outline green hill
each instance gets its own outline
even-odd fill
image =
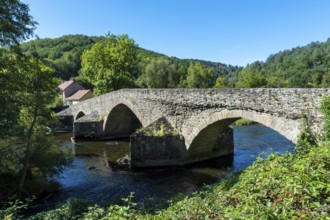
[[[89,48],[95,43],[104,39],[104,37],[90,37],[82,35],[67,35],[58,38],[52,39],[48,38],[30,41],[22,44],[21,48],[24,53],[28,54],[32,53],[34,45],[40,57],[47,61],[50,66],[55,70],[54,76],[61,79],[66,80],[72,77],[78,76],[78,72],[81,67],[81,56],[84,50]]]
[[[54,77],[60,78],[67,81],[70,78],[78,76],[81,65],[81,56],[84,50],[91,48],[94,43],[104,40],[106,37],[101,37],[78,35],[66,35],[61,37],[52,39],[48,38],[30,41],[22,44],[21,47],[23,52],[27,54],[32,53],[34,44],[40,56],[55,70]],[[139,71],[131,74],[137,79],[144,71],[147,65],[151,63],[153,59],[166,59],[175,64],[177,69],[181,68],[185,69],[181,74],[185,75],[190,64],[193,63],[200,62],[203,67],[212,69],[212,78],[210,84],[213,85],[217,77],[233,73],[237,70],[237,67],[220,63],[213,62],[193,59],[180,59],[173,57],[169,57],[163,54],[140,48],[139,49]],[[179,87],[179,82],[175,85]],[[185,78],[185,76],[181,76],[181,78]]]
[[[268,58],[265,62],[255,62],[238,71],[237,74],[237,78],[236,87],[300,87],[304,88],[309,87],[328,87],[330,84],[330,38],[325,42],[313,42],[303,47],[297,47],[289,50],[285,50],[270,56]]]

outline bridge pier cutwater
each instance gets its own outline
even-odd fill
[[[131,155],[132,167],[146,167],[161,166],[184,165],[234,153],[233,152],[233,130],[228,126],[241,117],[249,119],[269,127],[278,132],[293,142],[296,141],[301,129],[301,117],[307,116],[314,132],[321,132],[323,125],[323,116],[319,109],[322,97],[330,95],[330,89],[325,88],[311,89],[299,89],[260,88],[256,89],[123,89],[96,97],[71,106],[57,115],[60,116],[73,116],[74,120],[73,132],[75,140],[95,140],[114,139],[126,137],[130,137],[131,143]]]

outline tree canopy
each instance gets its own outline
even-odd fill
[[[51,39],[48,38],[30,41],[22,44],[20,49],[26,54],[31,54],[33,51],[33,44],[35,44],[37,52],[43,60],[45,62],[54,69],[53,76],[65,80],[75,77],[80,83],[86,84],[86,87],[91,88],[89,84],[85,78],[79,74],[81,70],[82,55],[85,50],[90,50],[95,43],[105,41],[106,37],[95,37],[80,35],[68,35],[57,38]],[[174,72],[170,74],[173,75],[172,83],[167,84],[165,88],[179,87],[185,87],[184,83],[183,83],[187,76],[187,71],[190,64],[198,62],[204,67],[211,68],[213,74],[210,79],[214,84],[217,77],[231,75],[237,70],[237,67],[220,63],[193,59],[180,59],[173,57],[169,57],[165,55],[138,47],[136,52],[138,61],[137,66],[131,73],[136,85],[140,87],[145,87],[154,88],[156,85],[148,84],[146,82],[146,75],[149,75],[153,73],[153,69],[158,71],[168,72],[168,67],[159,64],[164,61],[170,63],[171,66],[175,68]],[[165,67],[162,71],[161,67]]]
[[[81,58],[82,54],[86,49],[90,49],[94,43],[104,40],[104,37],[89,37],[82,35],[67,35],[54,39],[50,39],[48,38],[30,41],[21,45],[21,49],[25,54],[30,55],[34,52],[34,44],[41,59],[54,69],[53,76],[64,80],[68,80],[72,77],[75,77],[79,75],[79,71],[81,68]]]
[[[24,41],[33,35],[33,31],[37,23],[33,19],[31,15],[29,15],[29,8],[27,4],[25,4],[18,0],[0,0],[0,46],[17,46],[20,42]]]
[[[82,67],[81,72],[83,76],[87,78],[88,81],[94,85],[94,91],[96,95],[102,94],[123,88],[132,87],[134,83],[133,73],[137,70],[138,61],[137,56],[137,46],[134,41],[135,40],[129,38],[128,35],[108,35],[105,41],[95,43],[90,50],[85,50],[82,56]]]
[[[265,62],[261,62],[257,61],[238,71],[236,76],[238,76],[236,86],[239,87],[300,87],[304,88],[309,87],[326,87],[330,86],[330,38],[325,42],[313,42],[303,47],[298,47],[288,50],[283,51],[273,55],[270,55]]]
[[[314,42],[306,46],[283,51],[273,55],[270,55],[266,61],[257,61],[243,68],[214,62],[191,59],[180,59],[168,56],[141,48],[136,48],[137,66],[130,72],[131,78],[135,82],[133,86],[155,88],[192,87],[201,85],[195,71],[194,72],[193,67],[200,63],[202,68],[208,68],[212,71],[207,77],[206,87],[279,87],[326,87],[330,85],[330,60],[329,56],[330,52],[330,39],[325,42]],[[100,43],[105,41],[106,37],[90,37],[82,35],[69,35],[58,38],[52,39],[41,39],[38,41],[32,41],[22,44],[21,48],[24,53],[30,54],[32,50],[32,43],[35,42],[39,54],[54,70],[54,76],[66,80],[73,77],[77,77],[81,69],[81,56],[84,50],[90,50],[95,43]],[[76,79],[90,88],[90,83],[82,74]],[[216,81],[220,76],[222,81]],[[190,66],[190,74],[187,73]]]
[[[178,67],[173,61],[167,58],[161,57],[157,58],[153,58],[150,62],[146,67],[144,73],[141,74],[138,80],[137,84],[143,87],[154,88],[174,88],[178,86],[180,82],[180,75]]]

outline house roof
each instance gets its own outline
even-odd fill
[[[78,101],[84,97],[86,95],[92,91],[90,90],[79,90],[71,96],[65,99],[67,100]]]
[[[70,81],[65,81],[61,83],[58,87],[59,89],[60,87],[60,90],[64,91],[64,90],[70,86],[70,85],[74,83],[74,81],[72,80],[68,80]]]

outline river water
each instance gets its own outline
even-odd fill
[[[134,201],[141,205],[146,205],[163,200],[167,200],[174,196],[181,194],[189,195],[205,184],[211,184],[219,181],[235,172],[241,171],[248,166],[253,163],[259,154],[263,157],[272,152],[284,153],[293,151],[293,143],[271,129],[261,125],[254,125],[250,126],[234,126],[234,156],[223,158],[185,167],[163,168],[134,171],[113,170],[109,165],[109,161],[115,161],[119,158],[128,154],[129,146],[129,141],[79,142],[75,144],[70,141],[71,134],[60,134],[56,136],[61,143],[62,147],[72,150],[75,154],[73,163],[64,169],[63,173],[55,179],[63,186],[60,192],[53,194],[39,203],[50,204],[48,205],[64,202],[67,198],[74,197],[78,197],[91,202],[103,205],[120,202],[122,198],[129,196],[131,192],[134,192]]]

